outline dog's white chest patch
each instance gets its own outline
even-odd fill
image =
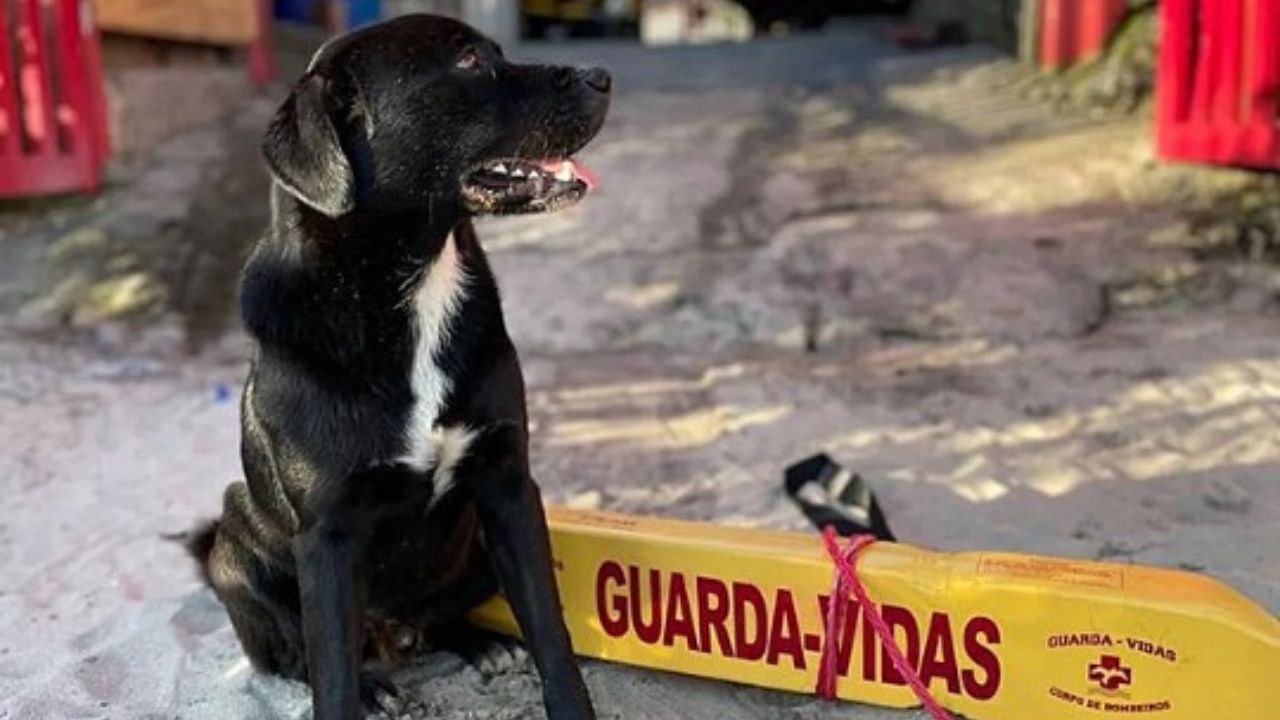
[[[446,238],[442,250],[419,282],[410,301],[413,326],[416,339],[410,379],[414,400],[406,432],[406,452],[400,460],[423,473],[434,468],[434,499],[438,499],[452,486],[454,469],[465,454],[474,437],[474,431],[463,426],[443,427],[437,423],[450,388],[450,380],[437,363],[437,355],[447,342],[453,322],[466,292],[466,276],[459,257],[454,239],[451,235]]]

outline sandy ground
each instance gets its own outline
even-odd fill
[[[675,49],[657,53],[607,46],[534,49],[525,54],[588,57],[617,69],[620,91],[610,123],[584,158],[603,176],[604,189],[577,208],[549,217],[486,221],[480,227],[504,287],[509,320],[529,376],[536,472],[550,500],[578,505],[772,527],[804,528],[778,489],[782,466],[821,448],[874,481],[898,535],[912,542],[952,549],[993,548],[1165,565],[1206,572],[1280,611],[1280,434],[1280,317],[1270,276],[1229,260],[1203,260],[1167,192],[1181,180],[1176,170],[1152,167],[1143,122],[1089,122],[1028,103],[1015,91],[1020,71],[977,50],[905,57],[855,32],[735,48]],[[31,338],[25,320],[13,313],[0,333],[0,473],[5,491],[0,527],[0,718],[303,718],[302,689],[252,674],[242,660],[224,615],[176,547],[158,538],[216,511],[222,485],[238,476],[236,396],[248,349],[236,332],[205,341],[191,354],[190,324],[170,316],[142,329],[99,324],[79,340]],[[585,671],[603,718],[912,718],[920,714],[826,704],[807,698],[588,662]],[[443,719],[540,717],[536,681],[528,669],[487,680],[453,656],[435,653],[398,680]],[[229,287],[214,287],[213,307],[229,307]]]

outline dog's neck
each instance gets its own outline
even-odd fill
[[[336,271],[347,276],[362,269],[371,272],[415,273],[430,265],[443,246],[444,241],[466,217],[456,207],[432,204],[424,208],[372,211],[359,208],[335,218],[324,215],[291,196],[277,184],[273,192],[278,198],[274,204],[273,232],[300,243],[309,266],[323,272]]]
[[[416,291],[431,279],[432,269],[442,260],[457,265],[450,270],[466,276],[467,290],[453,310],[466,313],[468,322],[502,327],[496,286],[468,217],[436,207],[430,212],[374,215],[357,210],[338,218],[325,217],[277,187],[273,190],[273,225],[247,266],[241,289],[242,316],[248,329],[264,347],[303,357],[321,365],[335,365],[335,370],[397,352],[405,343]]]

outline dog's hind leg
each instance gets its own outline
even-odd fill
[[[296,578],[288,564],[270,561],[255,550],[264,540],[253,531],[268,526],[256,516],[245,483],[232,483],[225,492],[223,514],[218,520],[206,524],[183,536],[187,550],[196,560],[203,579],[213,590],[227,611],[242,648],[254,667],[258,670],[296,680],[305,680],[306,670],[302,647],[299,603]]]
[[[276,571],[229,538],[213,542],[204,565],[207,579],[227,611],[244,653],[256,670],[301,682],[309,682],[309,676],[304,645],[298,581],[292,573]],[[375,653],[366,653],[365,663],[359,676],[359,699],[366,711],[378,710],[392,720],[404,720],[428,717],[424,712],[414,713],[416,707],[410,698],[401,698],[389,681],[389,672],[396,668],[379,663]],[[380,638],[388,643],[403,643],[402,638],[396,637]],[[408,652],[405,647],[396,647],[398,651]],[[380,639],[374,636],[375,645]]]
[[[307,675],[302,638],[296,579],[286,572],[269,566],[247,550],[220,533],[211,550],[206,568],[209,582],[228,614],[237,637],[248,659],[257,670],[294,680],[304,681]]]

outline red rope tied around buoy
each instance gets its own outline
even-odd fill
[[[860,551],[877,541],[871,535],[852,536],[844,549],[839,546],[839,537],[830,525],[822,531],[824,545],[835,567],[835,571],[825,620],[823,649],[815,691],[823,699],[836,699],[836,689],[839,639],[843,633],[847,603],[842,601],[852,592],[863,614],[871,625],[894,666],[907,683],[928,713],[936,720],[953,720],[946,710],[937,702],[898,646],[890,629],[883,619],[875,602],[871,600],[857,573],[857,559]]]

